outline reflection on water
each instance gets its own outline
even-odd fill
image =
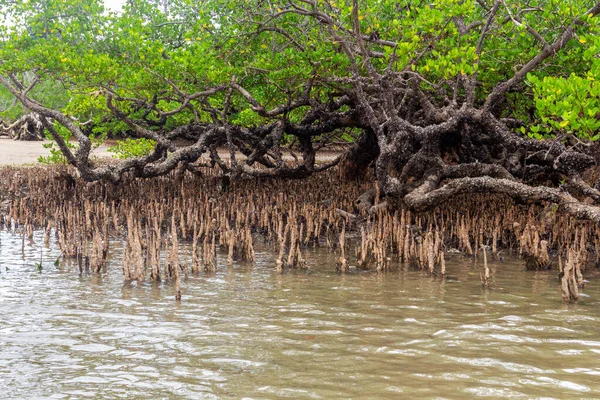
[[[600,296],[599,281],[591,280],[578,304],[563,304],[554,272],[525,273],[518,263],[493,264],[492,290],[481,289],[478,266],[470,261],[457,259],[447,264],[452,280],[431,279],[416,271],[403,271],[381,275],[366,273],[336,275],[332,256],[324,252],[308,250],[305,257],[312,270],[278,275],[274,272],[274,254],[258,253],[256,265],[220,266],[217,274],[193,276],[183,284],[183,303],[175,304],[172,287],[167,284],[151,285],[123,284],[117,250],[106,274],[100,276],[80,275],[75,266],[52,264],[59,253],[56,248],[44,249],[42,269],[38,271],[41,237],[32,245],[26,244],[22,255],[20,237],[0,232],[0,399],[135,398],[436,398],[509,397],[592,398],[600,396]]]

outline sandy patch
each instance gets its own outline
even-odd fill
[[[17,141],[4,137],[0,137],[0,165],[37,164],[37,161],[40,156],[46,156],[50,155],[49,149],[44,148],[43,144],[49,141]],[[109,146],[100,146],[92,151],[92,156],[99,157],[109,157],[112,155],[107,150]]]
[[[11,165],[37,164],[39,156],[46,156],[50,155],[50,150],[43,147],[43,143],[49,143],[49,141],[15,141],[4,137],[0,137],[0,166]],[[102,158],[112,158],[113,154],[108,152],[108,148],[115,144],[109,141],[108,143],[100,146],[92,150],[91,157]],[[329,162],[336,158],[341,152],[338,151],[329,151],[317,153],[317,162],[322,163]],[[219,149],[218,154],[225,160],[229,160],[229,152],[225,149]],[[294,158],[288,151],[284,151],[283,156],[284,160],[293,162]],[[247,158],[239,153],[235,156],[239,161]],[[205,153],[201,158],[208,159],[208,154]],[[297,152],[297,157],[302,160],[301,155]]]

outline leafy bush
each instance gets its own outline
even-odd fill
[[[46,134],[46,139],[51,141],[48,143],[44,143],[43,147],[50,150],[50,156],[42,156],[38,157],[38,162],[44,164],[67,164],[67,158],[63,154],[57,144],[52,137],[47,131]],[[77,149],[78,145],[69,140],[73,137],[68,130],[61,126],[55,123],[55,128],[57,131],[63,138],[68,148],[73,151]]]
[[[572,74],[567,78],[546,76],[541,79],[534,76],[528,77],[534,90],[536,113],[541,120],[540,124],[531,126],[531,136],[540,139],[547,134],[554,132],[571,133],[581,138],[594,141],[600,139],[600,82],[595,80],[595,74],[590,71],[583,77]]]
[[[43,147],[50,149],[50,156],[39,156],[37,160],[40,163],[49,165],[54,164],[67,164],[67,160],[60,150],[55,144],[55,142],[51,142],[43,145]],[[72,144],[68,142],[68,147],[72,148],[76,147]]]
[[[151,154],[156,144],[156,142],[150,139],[141,138],[139,139],[132,139],[128,138],[128,139],[121,141],[116,142],[115,146],[109,148],[108,151],[114,153],[114,157],[121,159],[144,156]]]

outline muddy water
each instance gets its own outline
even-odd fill
[[[2,231],[0,235],[0,399],[207,398],[391,398],[472,398],[476,396],[518,398],[600,398],[600,281],[590,280],[578,304],[563,305],[554,273],[526,273],[517,262],[493,264],[492,289],[485,292],[480,286],[478,265],[458,258],[447,263],[452,279],[444,281],[429,278],[414,270],[386,274],[354,273],[341,276],[333,272],[333,258],[324,252],[312,251],[305,255],[312,270],[278,275],[274,273],[274,254],[258,253],[256,265],[220,266],[216,274],[190,277],[183,287],[183,302],[176,306],[171,285],[123,285],[117,250],[107,273],[100,276],[80,275],[74,266],[52,264],[59,252],[53,247],[43,249],[41,271],[35,264],[40,261],[40,237],[33,246],[26,242],[23,253],[20,238]]]

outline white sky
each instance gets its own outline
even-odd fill
[[[109,9],[116,11],[120,11],[122,6],[126,1],[127,0],[104,0],[105,6],[108,10]]]

